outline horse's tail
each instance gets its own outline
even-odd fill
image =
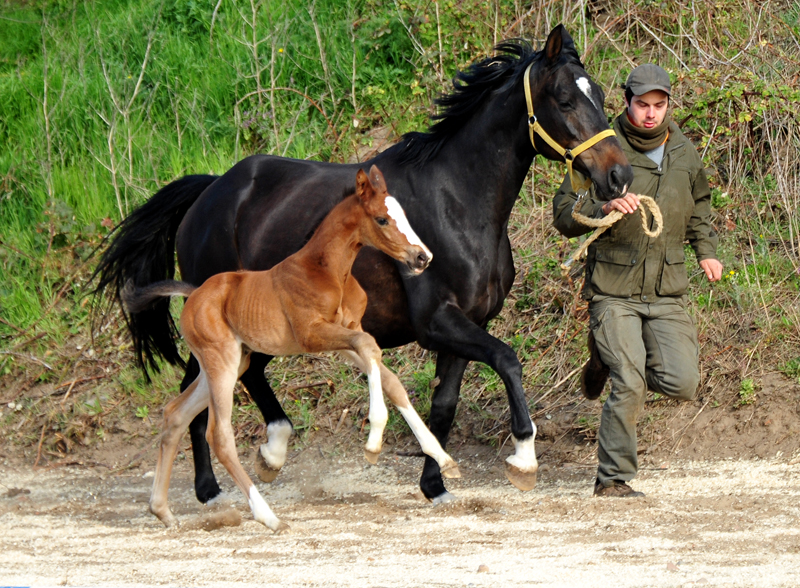
[[[198,287],[186,282],[171,280],[166,280],[158,282],[142,287],[135,287],[133,280],[129,280],[120,292],[120,298],[124,309],[131,315],[138,314],[152,307],[154,301],[173,296],[180,296],[189,297]]]
[[[185,366],[176,346],[178,330],[169,311],[169,299],[161,299],[147,309],[128,312],[123,306],[121,291],[129,281],[135,286],[143,286],[173,278],[175,273],[175,241],[178,228],[184,216],[205,189],[218,178],[208,175],[190,175],[177,180],[165,186],[140,207],[123,220],[103,242],[108,243],[90,280],[97,280],[93,293],[95,298],[95,320],[98,311],[102,312],[104,299],[110,304],[119,303],[131,335],[137,360],[147,377],[149,368],[159,372],[158,356],[174,365]]]

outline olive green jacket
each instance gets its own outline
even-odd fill
[[[587,252],[583,297],[590,300],[595,294],[652,301],[656,296],[679,296],[685,294],[688,286],[688,277],[685,265],[684,243],[687,239],[699,261],[716,257],[717,237],[710,220],[710,191],[702,162],[693,145],[672,121],[661,167],[631,146],[617,128],[617,136],[633,169],[634,179],[629,188],[630,193],[652,196],[660,207],[664,220],[664,229],[658,238],[650,238],[642,231],[640,212],[624,216],[593,243]],[[594,230],[575,221],[570,215],[577,197],[571,187],[570,178],[566,177],[554,199],[554,227],[567,237],[575,237]],[[595,200],[591,194],[580,210],[583,215],[596,218],[604,216],[601,208],[604,202]],[[648,214],[651,229],[652,217]]]

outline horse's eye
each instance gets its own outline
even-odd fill
[[[389,224],[387,219],[383,217],[376,217],[375,220],[379,226],[385,226]]]
[[[560,102],[559,104],[560,108],[565,110],[569,110],[573,108],[572,104],[569,102]]]

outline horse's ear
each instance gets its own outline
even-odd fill
[[[383,174],[376,165],[373,165],[370,170],[369,178],[371,182],[374,189],[378,192],[388,192]]]
[[[563,25],[559,24],[551,32],[548,37],[545,48],[545,56],[549,65],[554,65],[558,60],[563,52],[569,52],[578,55],[572,38]]]
[[[374,189],[367,175],[362,168],[357,171],[356,184],[356,194],[360,200],[364,203],[368,202],[372,197],[374,193]]]

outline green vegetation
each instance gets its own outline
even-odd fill
[[[487,54],[500,39],[521,35],[540,44],[552,26],[562,21],[572,33],[590,73],[606,91],[609,117],[622,109],[621,84],[634,64],[656,60],[671,72],[674,83],[674,116],[695,142],[710,172],[715,226],[720,235],[725,278],[711,288],[691,260],[691,308],[699,327],[705,376],[699,396],[714,396],[712,408],[753,403],[760,374],[779,369],[796,380],[799,326],[800,170],[800,3],[779,0],[751,6],[738,0],[713,2],[621,0],[602,2],[391,0],[299,0],[204,3],[178,0],[29,0],[0,3],[0,324],[0,424],[16,442],[38,448],[43,460],[65,455],[73,443],[91,443],[109,434],[114,420],[132,416],[152,434],[155,413],[177,389],[181,374],[167,367],[151,386],[136,372],[121,316],[113,311],[93,322],[84,289],[94,263],[92,253],[117,222],[164,184],[187,173],[222,173],[243,156],[256,152],[333,161],[361,160],[407,131],[425,129],[435,96],[448,89],[454,71]],[[550,199],[564,172],[562,166],[539,159],[523,189],[509,227],[519,276],[504,312],[490,328],[520,354],[534,418],[563,406],[575,408],[577,429],[591,430],[597,416],[577,399],[574,373],[585,356],[586,304],[579,298],[580,278],[562,281],[558,265],[578,244],[561,238],[550,226]],[[366,398],[364,382],[353,371],[327,359],[287,359],[271,365],[272,382],[302,434],[335,428],[345,407],[349,430],[362,430]],[[502,384],[492,371],[476,364],[467,371],[457,420],[477,415],[476,436],[500,445],[507,436],[507,405]],[[429,407],[434,357],[415,347],[386,354],[424,415]],[[263,426],[247,393],[237,393],[236,427],[253,438],[263,434]],[[331,387],[303,388],[322,379],[331,378]],[[406,430],[394,416],[389,430]]]

